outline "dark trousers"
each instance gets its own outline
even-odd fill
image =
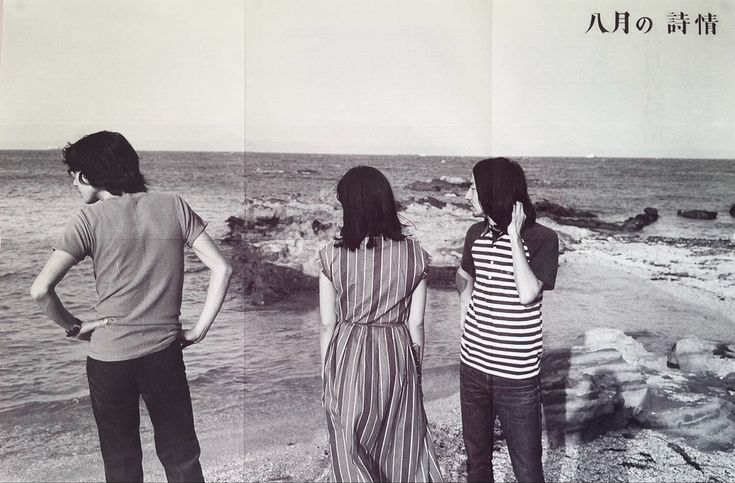
[[[174,343],[166,349],[132,360],[108,362],[87,358],[87,373],[93,410],[98,429],[100,443],[107,481],[143,482],[142,453],[139,427],[140,419],[138,399],[142,396],[148,410],[154,430],[156,451],[170,482],[204,482],[199,460],[200,448],[195,432],[190,394],[180,344]]]
[[[540,386],[538,376],[520,380],[499,377],[488,374],[462,363],[460,367],[460,392],[463,434],[467,457],[467,482],[493,482],[492,458],[494,439],[494,422],[498,416],[506,441],[515,476],[519,482],[544,482],[542,463]]]

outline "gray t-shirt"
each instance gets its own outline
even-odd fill
[[[112,198],[83,207],[68,223],[54,248],[68,253],[79,262],[89,255],[93,260],[98,298],[95,308],[98,318],[115,318],[113,323],[95,330],[92,336],[88,353],[91,358],[103,361],[116,361],[133,359],[164,349],[173,342],[181,326],[179,320],[182,297],[184,266],[184,244],[190,247],[198,236],[205,230],[206,225],[179,195],[144,193],[134,193]]]

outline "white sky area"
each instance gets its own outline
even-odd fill
[[[251,151],[353,153],[540,156],[586,156],[735,158],[735,5],[727,0],[594,0],[415,0],[362,2],[354,0],[245,0],[246,33],[246,149]],[[596,27],[585,34],[593,14],[599,12],[604,26],[613,31],[616,11],[630,13],[629,33],[601,33]],[[683,12],[690,17],[686,35],[666,32],[670,12]],[[716,35],[699,35],[696,17],[710,13],[717,15]],[[648,34],[636,29],[636,20],[648,16],[654,25]]]
[[[61,147],[83,135],[105,129],[122,132],[137,150],[187,150],[240,151],[244,150],[245,94],[245,21],[244,0],[203,1],[199,0],[0,0],[0,149]]]

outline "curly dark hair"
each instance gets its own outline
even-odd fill
[[[68,167],[68,172],[79,172],[94,187],[106,190],[115,195],[126,193],[147,192],[145,180],[139,169],[139,158],[137,153],[121,133],[106,131],[101,131],[83,137],[76,142],[67,144],[62,151],[62,160]]]

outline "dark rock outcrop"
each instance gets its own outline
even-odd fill
[[[230,232],[224,240],[230,242],[236,241],[242,239],[245,228],[245,219],[235,216],[230,216],[225,220],[229,228]]]
[[[735,204],[734,204],[730,207],[729,212],[730,216],[735,217]]]
[[[413,202],[417,203],[428,204],[439,209],[443,208],[448,204],[441,200],[437,199],[433,197],[423,197],[419,199],[410,199],[409,202]]]
[[[704,210],[677,210],[677,216],[687,218],[693,219],[710,220],[716,219],[717,215],[717,212],[708,211]]]
[[[643,214],[639,214],[634,217],[630,218],[623,222],[621,230],[627,232],[634,231],[638,231],[656,221],[659,217],[658,211],[656,208],[646,207]]]
[[[240,241],[233,249],[232,261],[233,265],[236,290],[241,290],[246,301],[253,305],[269,305],[282,299],[295,292],[304,291],[316,291],[318,287],[318,279],[304,274],[298,269],[275,264],[267,260],[255,247],[244,241]]]
[[[270,216],[260,216],[244,222],[244,229],[256,232],[263,233],[270,231],[282,224],[287,225],[293,223],[293,217],[288,217],[282,218],[277,215]]]
[[[619,231],[628,232],[639,231],[648,225],[656,221],[659,217],[657,208],[646,207],[643,213],[627,219],[622,223],[616,223],[599,220],[597,215],[591,212],[563,206],[544,199],[534,204],[538,216],[545,216],[561,224],[574,226],[596,230],[609,231]]]
[[[407,188],[416,191],[435,191],[435,192],[460,190],[469,188],[470,183],[465,181],[459,181],[455,182],[454,180],[440,179],[435,178],[430,181],[416,181],[408,185]]]
[[[329,229],[333,227],[333,223],[323,223],[316,219],[312,221],[311,227],[315,235],[321,231],[324,231]]]
[[[556,221],[567,218],[597,218],[597,215],[591,212],[563,206],[545,199],[543,199],[534,203],[534,207],[536,210],[538,216],[546,216],[555,220]]]

